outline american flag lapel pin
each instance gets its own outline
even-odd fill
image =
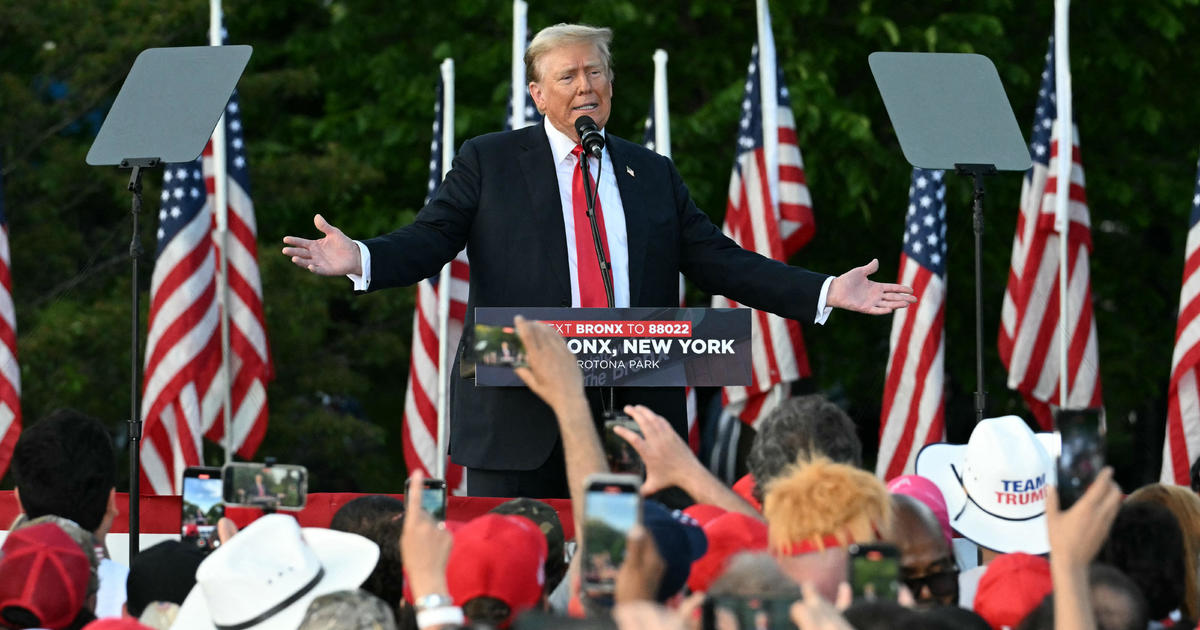
[[[636,177],[634,172],[632,168],[631,167],[627,165],[626,167],[626,171],[630,177]]]

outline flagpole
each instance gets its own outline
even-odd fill
[[[762,110],[763,146],[773,214],[777,208],[779,180],[778,173],[777,90],[776,54],[767,0],[757,0],[757,24],[760,86],[761,88],[760,99]]]
[[[229,289],[228,274],[228,189],[225,132],[225,115],[223,111],[211,139],[213,150],[213,168],[215,188],[214,197],[216,229],[219,240],[220,255],[218,280],[219,284],[222,370],[224,380],[222,392],[224,427],[224,460],[226,464],[231,463],[234,444],[231,395],[232,379],[230,353]],[[210,0],[210,28],[209,35],[210,45],[219,46],[223,44],[221,31],[223,19],[221,0]]]
[[[667,69],[668,53],[662,49],[657,49],[653,55],[655,71],[654,80],[654,119],[655,148],[656,152],[669,158],[671,157],[667,79]]]
[[[513,37],[512,42],[511,89],[511,127],[514,130],[526,127],[525,112],[526,86],[525,75],[524,56],[527,38],[527,3],[523,0],[513,0]]]
[[[451,286],[451,268],[453,261],[445,265],[440,272],[437,297],[438,339],[437,434],[437,453],[435,478],[446,479],[447,455],[448,421],[449,349],[448,345],[449,309]],[[441,137],[442,156],[441,173],[443,179],[450,169],[454,155],[454,109],[455,96],[454,87],[455,75],[454,62],[452,58],[443,61],[440,67],[443,86],[443,99],[441,129]]]
[[[1069,204],[1074,140],[1072,110],[1072,100],[1068,34],[1069,26],[1069,0],[1055,0],[1055,83],[1058,127],[1057,132],[1058,152],[1055,215],[1055,228],[1059,235],[1059,289],[1060,301],[1059,327],[1060,335],[1059,358],[1059,402],[1060,408],[1068,407],[1068,373],[1069,369],[1068,356],[1070,320],[1068,267],[1070,220]]]

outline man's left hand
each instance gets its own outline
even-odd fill
[[[835,278],[830,285],[827,297],[827,305],[848,310],[877,315],[890,313],[899,308],[904,308],[917,301],[912,288],[900,284],[880,283],[869,280],[869,276],[878,270],[879,264],[876,258],[866,265],[855,268]]]

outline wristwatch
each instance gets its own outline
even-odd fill
[[[433,593],[423,596],[417,599],[415,603],[415,610],[418,612],[453,606],[453,600],[448,594]]]

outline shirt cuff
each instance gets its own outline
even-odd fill
[[[354,242],[358,247],[360,255],[361,267],[363,271],[363,275],[351,274],[347,274],[347,277],[352,280],[354,291],[364,291],[368,290],[371,280],[371,260],[369,248],[365,244],[360,241],[355,240]],[[823,292],[821,304],[824,303],[824,294]]]
[[[814,323],[821,325],[824,324],[832,311],[832,307],[827,305],[827,299],[829,290],[834,277],[829,275],[824,282],[820,292],[817,307],[817,311]]]

